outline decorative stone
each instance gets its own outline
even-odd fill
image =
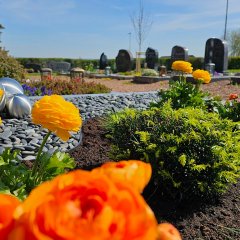
[[[0,85],[0,110],[1,112],[4,108],[6,104],[6,92],[4,87],[1,83]]]
[[[30,102],[27,96],[23,94],[16,94],[10,98],[6,105],[10,115],[13,117],[20,118],[22,118],[26,116],[30,115],[32,107]]]
[[[9,99],[12,95],[17,94],[24,94],[24,91],[22,87],[19,82],[14,79],[6,77],[2,77],[4,78],[0,78],[0,84],[4,86],[5,92],[6,92],[7,100],[8,102],[8,97]]]

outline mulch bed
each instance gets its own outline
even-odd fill
[[[153,184],[149,184],[143,194],[143,196],[154,212],[158,222],[167,221],[173,224],[178,228],[182,235],[183,239],[190,240],[221,240],[230,239],[235,240],[240,239],[240,181],[239,183],[231,186],[228,191],[218,199],[214,199],[211,201],[199,201],[197,198],[196,201],[180,203],[179,202],[161,198]],[[108,154],[110,150],[110,141],[105,136],[106,133],[100,125],[100,119],[97,118],[91,119],[84,123],[82,130],[83,132],[83,141],[78,147],[70,151],[70,155],[75,158],[78,168],[89,170],[100,165],[105,162],[109,161]]]

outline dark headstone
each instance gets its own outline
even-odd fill
[[[62,62],[51,61],[47,62],[47,67],[52,69],[55,72],[63,73],[67,73],[69,72],[71,68],[71,64],[68,62]]]
[[[188,61],[188,49],[184,47],[179,46],[175,46],[172,48],[171,57],[171,66],[173,62],[179,60]]]
[[[108,65],[108,61],[107,57],[103,52],[100,57],[99,68],[100,70],[104,70]]]
[[[133,62],[133,58],[131,52],[123,49],[121,49],[121,51],[120,49],[116,58],[116,67],[118,72],[125,72],[130,71],[132,70]]]
[[[154,49],[149,47],[148,49],[147,47],[146,54],[146,58],[147,68],[153,69],[157,68],[158,64],[158,51]]]
[[[214,63],[215,65],[215,71],[218,72],[222,73],[226,71],[228,67],[228,49],[227,42],[223,40],[215,38],[211,38],[206,41],[205,52],[204,65],[206,68],[206,65],[210,63]]]
[[[29,64],[25,64],[24,67],[27,69],[33,69],[35,73],[36,72],[40,72],[41,70],[41,65],[40,64],[28,63]]]

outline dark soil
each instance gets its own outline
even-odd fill
[[[167,221],[175,225],[182,234],[183,239],[190,240],[240,240],[240,181],[239,183],[231,186],[227,193],[216,199],[209,201],[196,201],[180,203],[169,199],[162,199],[155,186],[150,183],[147,187],[143,194],[143,196],[154,212],[159,222]],[[101,126],[100,119],[91,119],[84,123],[82,130],[83,130],[83,140],[80,146],[70,151],[70,155],[76,159],[78,168],[89,170],[100,165],[105,162],[109,161],[108,154],[110,150],[110,141],[105,136],[106,133]]]

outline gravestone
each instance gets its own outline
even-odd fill
[[[210,63],[214,63],[215,65],[215,71],[221,73],[225,72],[227,70],[228,66],[228,49],[227,42],[223,40],[216,38],[211,38],[206,41],[205,52],[204,65],[206,70],[206,65]]]
[[[180,46],[176,46],[178,45],[174,46],[172,49],[171,56],[171,66],[173,62],[179,60],[188,61],[188,49],[184,47]]]
[[[125,72],[130,71],[132,70],[133,62],[133,58],[131,52],[123,49],[121,49],[121,51],[120,49],[116,58],[116,67],[118,72]]]
[[[108,65],[108,62],[107,57],[103,52],[100,57],[99,68],[100,70],[104,70]]]
[[[63,73],[67,73],[69,72],[71,68],[71,64],[68,62],[63,62],[65,61],[59,62],[54,61],[50,61],[48,62],[47,63],[47,67],[52,69],[55,72]]]
[[[146,54],[146,58],[147,68],[153,69],[157,68],[158,64],[158,51],[154,49],[149,47],[148,49],[147,47]]]

